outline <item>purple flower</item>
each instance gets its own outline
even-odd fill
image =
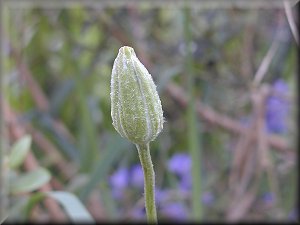
[[[185,175],[181,177],[179,185],[181,190],[184,191],[190,191],[190,190],[192,186],[192,178],[191,173],[189,173],[185,174]]]
[[[110,178],[110,183],[112,187],[112,192],[114,197],[119,198],[122,196],[123,192],[124,189],[128,187],[129,181],[129,171],[125,168],[119,168],[118,170],[114,172]]]
[[[275,92],[276,90],[276,92],[284,94],[288,92],[288,86],[286,82],[282,79],[280,79],[276,80],[273,84],[273,88]]]
[[[174,203],[170,203],[166,204],[161,208],[160,212],[166,216],[171,219],[182,220],[183,220],[187,219],[188,215],[188,211],[186,207],[182,203],[176,202]]]
[[[119,168],[118,170],[113,173],[110,179],[111,183],[114,188],[117,188],[122,189],[127,187],[128,186],[128,182],[129,174],[127,169],[125,168]]]
[[[294,209],[290,211],[288,215],[288,219],[292,221],[298,221],[299,220],[298,209],[297,211],[294,207]]]
[[[144,184],[144,177],[142,168],[140,164],[138,164],[134,165],[131,169],[130,173],[131,177],[131,183],[134,187],[143,188]]]
[[[155,201],[159,204],[164,202],[168,197],[168,194],[169,196],[168,190],[163,190],[156,188],[155,189]]]
[[[145,216],[146,212],[145,214],[145,209],[143,206],[142,208],[138,207],[140,208],[135,208],[131,213],[131,214],[134,219],[140,219],[138,220],[143,219],[145,218]]]
[[[189,155],[185,153],[178,153],[174,155],[173,155],[169,161],[168,164],[168,169],[172,172],[180,176],[183,176],[189,173],[191,168],[191,159]]]
[[[267,204],[271,204],[273,203],[275,199],[274,199],[275,197],[273,193],[271,192],[266,192],[268,193],[264,193],[262,197],[262,201]]]
[[[266,119],[266,127],[269,133],[283,133],[287,131],[287,127],[286,122],[288,116],[289,110],[289,104],[287,100],[282,97],[287,93],[288,89],[287,85],[283,80],[279,79],[273,85],[273,89],[275,93],[270,95],[267,99],[266,102],[266,111],[265,115]]]
[[[214,195],[210,192],[204,192],[202,195],[202,200],[203,204],[208,205],[212,205],[212,203],[213,203],[215,199]]]

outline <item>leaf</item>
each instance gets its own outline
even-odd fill
[[[44,199],[45,195],[45,193],[43,192],[34,192],[36,193],[32,193],[28,199],[26,203],[26,207],[24,207],[25,217],[26,215],[27,220],[29,219],[32,211],[35,205]]]
[[[8,215],[4,215],[4,217],[2,218],[0,218],[0,224],[4,223],[5,221],[6,219],[7,221]]]
[[[95,223],[94,219],[92,217],[85,207],[79,200],[76,196],[72,194],[67,192],[57,191],[50,192],[39,192],[33,193],[30,197],[26,196],[26,198],[22,199],[18,205],[18,207],[14,207],[15,209],[13,210],[14,214],[10,214],[8,220],[10,222],[15,222],[16,218],[18,219],[17,213],[24,212],[24,217],[29,218],[31,212],[35,205],[42,201],[46,197],[52,198],[56,201],[61,204],[66,213],[74,223],[82,222],[86,222]],[[16,221],[19,222],[19,220]]]
[[[76,36],[78,37],[78,42],[83,45],[89,47],[93,48],[97,47],[98,43],[102,41],[101,38],[101,30],[99,30],[99,28],[98,24],[94,24],[96,25],[91,25],[82,31],[80,35]]]
[[[48,196],[53,198],[61,204],[66,212],[70,218],[74,223],[85,222],[95,223],[94,219],[92,217],[85,207],[84,206],[79,200],[76,196],[70,193],[61,191],[57,191],[55,192],[48,192],[46,193]]]
[[[63,152],[69,156],[73,161],[78,162],[80,158],[78,153],[79,151],[75,145],[69,141],[61,131],[59,131],[55,128],[53,120],[49,115],[44,115],[40,120],[36,120],[39,124],[40,125],[49,132],[53,139],[56,144],[61,148]]]
[[[43,168],[39,168],[39,169],[27,173],[17,177],[18,178],[13,179],[11,183],[11,188],[10,190],[12,194],[16,194],[20,193],[29,192],[33,191],[39,188],[45,184],[48,183],[51,177],[50,173],[45,169]]]
[[[103,153],[103,154],[96,167],[92,173],[89,181],[85,186],[79,195],[80,199],[84,201],[85,201],[89,194],[101,181],[105,179],[109,171],[114,164],[116,162],[117,162],[130,147],[130,142],[126,141],[125,139],[120,137],[120,135],[116,134],[111,134],[110,139],[108,142],[106,149]]]
[[[19,197],[11,201],[13,202],[12,206],[8,209],[8,211],[5,222],[10,223],[23,223],[27,221],[29,217],[25,214],[25,210],[29,200],[29,196],[17,196]]]
[[[11,169],[12,169],[16,168],[20,166],[24,160],[30,148],[32,140],[30,135],[25,135],[14,144],[11,149],[11,153],[9,157],[9,165]]]

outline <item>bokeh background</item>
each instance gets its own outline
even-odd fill
[[[297,141],[297,50],[298,46],[291,29],[293,24],[300,25],[295,11],[299,4],[279,7],[201,7],[201,3],[184,7],[174,5],[153,7],[149,4],[127,4],[115,6],[100,4],[91,5],[72,4],[59,7],[27,6],[13,7],[3,10],[2,57],[3,62],[2,89],[6,142],[8,147],[27,133],[32,137],[31,149],[23,165],[16,173],[33,170],[41,165],[51,173],[51,180],[41,190],[60,190],[72,193],[80,200],[96,221],[136,221],[145,219],[143,192],[143,176],[135,146],[121,137],[113,128],[110,112],[110,79],[113,62],[120,47],[127,45],[134,48],[138,57],[152,75],[161,98],[165,118],[164,129],[155,141],[151,142],[151,152],[156,174],[156,200],[159,220],[189,221],[195,219],[193,213],[193,201],[200,201],[202,208],[199,212],[202,221],[295,221],[298,217],[298,200]],[[11,220],[54,221],[68,221],[65,212],[42,201],[31,201],[31,206],[18,203],[22,199],[37,192],[9,196],[8,211],[12,212]],[[196,182],[200,188],[197,196],[191,191]],[[196,178],[197,172],[192,173],[192,164],[201,176]],[[288,21],[288,11],[292,16]]]

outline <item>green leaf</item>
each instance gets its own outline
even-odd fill
[[[61,191],[58,191],[54,192],[48,192],[46,193],[48,196],[53,198],[61,204],[66,212],[70,218],[74,223],[85,222],[95,223],[94,219],[92,217],[85,207],[84,206],[76,196],[70,193]]]
[[[11,153],[9,157],[9,165],[11,169],[12,169],[16,168],[20,166],[24,160],[30,148],[32,139],[31,140],[31,136],[27,135],[25,135],[14,144],[11,149]]]
[[[2,218],[0,218],[0,224],[4,223],[4,222],[8,217],[8,215],[6,215]]]
[[[12,194],[16,194],[20,193],[29,192],[33,191],[39,188],[45,184],[48,183],[51,177],[50,173],[45,169],[43,168],[39,168],[39,169],[27,173],[17,177],[11,181],[11,188],[10,190]]]
[[[98,24],[97,24],[87,27],[86,29],[82,31],[80,35],[76,36],[78,37],[78,42],[83,45],[86,46],[93,48],[94,48],[102,41],[101,38],[101,30],[99,30],[99,28]]]
[[[115,162],[117,162],[130,147],[130,142],[127,141],[123,138],[116,134],[111,134],[109,138],[108,143],[106,149],[103,153],[101,158],[96,167],[92,173],[88,182],[80,193],[79,196],[82,201],[85,201],[94,188],[102,181],[105,180],[106,177],[110,169],[111,169]]]
[[[25,214],[25,210],[30,198],[29,196],[19,196],[11,201],[13,202],[13,203],[11,207],[8,209],[7,218],[5,222],[10,223],[23,223],[27,221],[29,217]]]
[[[24,207],[24,210],[26,218],[30,218],[31,213],[35,205],[44,199],[45,195],[46,196],[44,192],[34,192],[36,193],[32,193],[28,199],[26,203],[26,207]]]
[[[14,215],[9,215],[8,221],[14,222],[18,217],[16,213],[20,213],[24,211],[24,215],[27,219],[35,205],[41,201],[46,197],[52,198],[60,204],[61,204],[66,213],[74,223],[85,222],[96,223],[92,217],[85,207],[76,196],[71,193],[59,191],[53,191],[51,192],[40,192],[34,193],[28,197],[22,199],[14,211]]]

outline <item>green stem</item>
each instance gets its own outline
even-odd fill
[[[154,191],[155,185],[155,175],[151,158],[149,144],[150,143],[143,145],[136,145],[143,170],[144,174],[144,185],[145,201],[145,205],[147,217],[147,221],[150,223],[154,223],[157,224],[157,218],[155,202],[155,189]]]
[[[190,25],[191,21],[190,16],[190,10],[186,6],[183,11],[184,24],[184,28],[185,41],[187,49],[186,62],[186,70],[188,74],[188,97],[189,97],[187,113],[188,135],[188,143],[192,159],[192,212],[193,220],[198,221],[202,219],[202,210],[201,194],[202,196],[201,183],[201,135],[199,134],[197,125],[201,125],[198,123],[195,105],[196,100],[195,95],[193,63],[191,47],[191,36]]]
[[[1,225],[8,216],[8,208],[9,204],[8,191],[8,174],[9,170],[6,156],[7,156],[8,152],[7,148],[8,144],[7,140],[8,135],[4,126],[4,118],[2,112],[2,95],[0,98],[0,188],[0,223]],[[0,0],[0,36],[4,37],[4,30],[8,31],[9,23],[10,25],[8,18],[12,18],[10,12],[12,11],[7,9],[9,8]],[[4,90],[4,85],[3,80],[1,75],[4,74],[4,57],[0,53],[0,90]],[[7,96],[3,93],[3,99],[6,99]],[[2,52],[2,46],[0,46],[0,52]]]

